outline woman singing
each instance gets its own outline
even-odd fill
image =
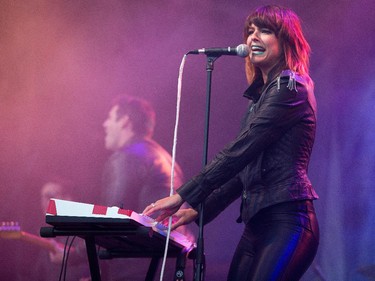
[[[212,161],[198,174],[180,187],[175,195],[159,200],[145,208],[144,214],[149,215],[158,212],[157,220],[161,221],[174,214],[178,219],[173,228],[192,222],[198,217],[199,204],[204,202],[204,223],[208,223],[237,198],[242,197],[240,221],[246,225],[233,257],[227,279],[231,281],[260,281],[283,280],[288,281],[299,280],[313,261],[319,244],[319,229],[312,201],[318,198],[308,177],[307,172],[315,136],[316,124],[316,105],[313,90],[313,82],[309,76],[309,61],[310,47],[303,34],[299,18],[292,10],[278,6],[270,5],[259,7],[246,18],[244,33],[244,40],[250,49],[250,53],[246,60],[246,74],[249,85],[243,96],[250,102],[242,122],[242,128],[236,138],[217,154]],[[185,201],[193,208],[185,210],[178,210]]]

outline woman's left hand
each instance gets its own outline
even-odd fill
[[[164,220],[178,211],[178,210],[184,202],[184,201],[179,194],[173,194],[175,195],[158,200],[154,203],[152,203],[145,208],[143,212],[143,214],[149,216],[155,213],[159,213],[158,217],[154,220],[160,222]]]

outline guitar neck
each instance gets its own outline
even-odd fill
[[[24,241],[28,242],[41,247],[54,253],[56,252],[56,247],[55,249],[56,243],[56,242],[52,240],[48,240],[47,238],[42,238],[33,234],[22,231],[21,232],[20,239]]]

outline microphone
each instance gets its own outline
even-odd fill
[[[236,47],[216,48],[203,48],[191,51],[190,51],[186,54],[205,54],[208,56],[218,57],[222,55],[228,55],[244,57],[248,56],[250,52],[249,47],[245,44],[241,44]]]

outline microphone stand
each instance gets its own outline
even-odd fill
[[[204,138],[203,157],[202,161],[203,167],[207,164],[208,144],[209,125],[210,113],[211,91],[212,72],[214,68],[214,61],[222,55],[219,54],[215,56],[211,55],[207,56],[206,70],[207,74],[206,87],[206,108],[205,115]],[[203,231],[204,229],[203,225],[204,209],[204,203],[202,202],[199,207],[199,229],[197,241],[196,269],[195,274],[194,281],[203,281],[204,279],[205,264]]]

